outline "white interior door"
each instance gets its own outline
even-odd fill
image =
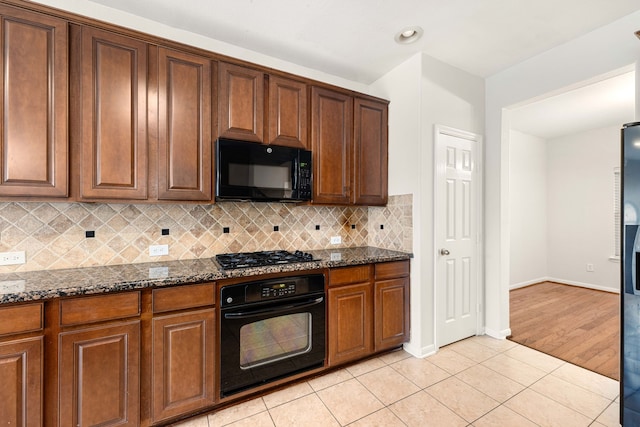
[[[481,262],[480,237],[479,229],[480,219],[481,176],[479,172],[479,157],[481,153],[481,138],[477,135],[436,125],[436,161],[435,191],[436,195],[435,220],[435,275],[437,342],[438,347],[478,334],[479,328],[480,305],[478,303],[478,286],[480,282]]]

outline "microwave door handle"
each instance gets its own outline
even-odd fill
[[[297,156],[294,160],[294,170],[292,171],[293,177],[292,182],[293,180],[293,188],[291,188],[295,191],[299,190],[298,183],[298,179],[300,172],[300,168],[299,159]]]
[[[288,311],[292,309],[298,309],[305,308],[317,305],[324,301],[324,297],[320,297],[315,299],[311,300],[304,301],[299,303],[290,304],[267,309],[230,313],[225,313],[224,316],[225,319],[244,319],[254,317],[262,316],[265,314],[274,314],[280,312]]]

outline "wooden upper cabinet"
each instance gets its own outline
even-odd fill
[[[64,197],[68,195],[68,41],[68,26],[67,21],[0,5],[0,42],[2,50],[0,57],[0,71],[2,78],[0,91],[3,101],[0,105],[1,118],[0,173],[0,196],[21,196]]]
[[[269,134],[268,143],[277,145],[288,146],[298,148],[308,149],[307,135],[308,133],[307,125],[308,121],[307,112],[307,84],[293,80],[275,76],[269,76],[269,110],[268,120]]]
[[[219,135],[227,138],[258,142],[263,142],[264,106],[264,81],[265,77],[264,72],[226,63],[219,63]]]
[[[347,94],[313,86],[311,94],[311,139],[313,155],[314,186],[313,191],[313,202],[323,204],[350,204],[350,192],[353,134],[353,98]]]
[[[379,101],[359,98],[355,98],[354,105],[354,169],[352,185],[352,200],[354,204],[363,205],[387,205],[388,195],[388,103]]]
[[[210,59],[165,48],[159,48],[157,67],[158,89],[158,200],[183,200],[204,201],[211,200],[212,166],[212,139],[211,120],[212,110],[211,99],[212,65]]]
[[[80,182],[80,198],[85,199],[147,199],[148,164],[147,121],[147,43],[90,27],[83,27],[81,31],[81,89],[79,94],[82,112],[81,131]]]

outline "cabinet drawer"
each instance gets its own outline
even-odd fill
[[[0,336],[21,333],[37,331],[43,329],[43,303],[36,303],[27,305],[11,306],[0,308]]]
[[[375,276],[376,280],[382,280],[392,278],[408,276],[410,271],[410,261],[397,261],[395,262],[390,262],[380,263],[375,265]]]
[[[213,282],[204,284],[181,286],[163,289],[155,289],[153,292],[153,312],[156,313],[213,305],[215,300],[215,291]]]
[[[140,315],[140,292],[131,292],[105,295],[75,298],[61,301],[60,306],[60,322],[62,326],[69,326],[118,319]]]
[[[329,286],[342,285],[366,282],[370,281],[371,275],[371,265],[362,265],[362,266],[338,268],[329,270]]]

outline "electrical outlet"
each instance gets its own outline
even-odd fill
[[[25,251],[18,251],[14,252],[0,252],[0,265],[7,265],[26,264],[26,258]]]
[[[588,272],[592,272],[596,271],[594,269],[594,264],[588,263],[586,265],[586,271]]]
[[[169,251],[168,244],[163,244],[165,245],[150,245],[149,248],[149,256],[153,257],[157,256],[168,255]]]
[[[18,293],[25,292],[26,288],[26,281],[21,279],[21,280],[4,281],[0,281],[0,294],[5,294]]]
[[[341,236],[332,236],[330,239],[330,243],[333,244],[341,244]]]
[[[169,273],[169,268],[165,266],[160,266],[158,267],[153,267],[149,268],[149,279],[165,278],[168,277]]]

